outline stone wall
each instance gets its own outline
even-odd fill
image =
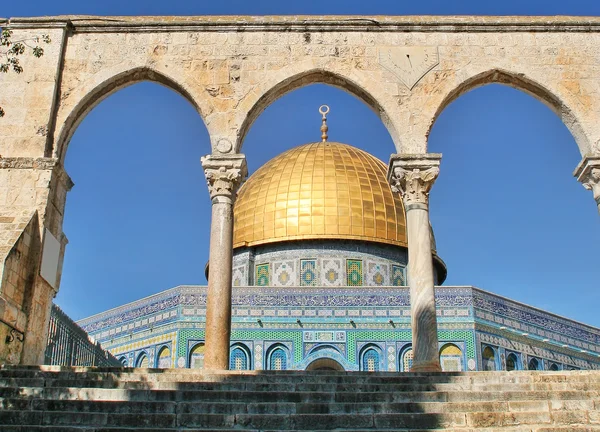
[[[158,82],[182,94],[197,110],[208,129],[214,157],[241,152],[245,135],[256,118],[273,100],[299,87],[318,82],[337,86],[357,96],[378,114],[389,131],[398,153],[427,153],[427,136],[438,115],[455,98],[475,87],[494,82],[516,87],[534,96],[550,106],[570,129],[582,154],[600,153],[598,146],[600,139],[600,18],[564,17],[325,17],[107,17],[67,16],[0,20],[0,25],[13,29],[15,40],[47,34],[53,39],[42,58],[23,57],[23,74],[0,74],[0,105],[7,111],[0,124],[0,203],[4,217],[11,218],[37,211],[39,238],[47,228],[61,244],[57,286],[50,290],[38,276],[31,295],[41,300],[31,311],[27,326],[34,334],[24,340],[33,342],[20,361],[39,362],[43,348],[40,344],[48,317],[50,301],[60,281],[60,268],[66,239],[61,231],[66,194],[72,184],[62,168],[70,138],[85,115],[104,98],[127,85],[146,80]],[[598,188],[597,159],[587,159],[594,162],[581,180],[587,188]],[[3,263],[13,245],[0,238]],[[36,274],[40,263],[33,263],[30,270]]]

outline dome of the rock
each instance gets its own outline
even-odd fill
[[[233,285],[238,286],[406,286],[407,238],[405,213],[400,195],[393,192],[387,178],[387,165],[367,152],[346,144],[324,141],[301,145],[282,153],[269,161],[256,171],[239,190],[234,209],[233,262]],[[447,273],[444,265],[434,252],[434,260],[437,283],[443,282]]]
[[[235,206],[234,247],[251,246],[282,241],[316,239],[361,240],[403,246],[407,246],[405,214],[399,194],[394,194],[386,178],[387,165],[367,152],[345,144],[330,142],[318,142],[299,146],[282,153],[265,164],[252,175],[239,191]]]

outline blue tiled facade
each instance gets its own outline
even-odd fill
[[[408,288],[388,286],[338,287],[320,286],[312,287],[302,286],[272,287],[251,286],[233,288],[232,347],[232,364],[236,367],[259,369],[305,369],[319,359],[329,359],[347,370],[362,370],[403,371],[410,367],[411,355],[410,309]],[[541,369],[598,369],[600,365],[600,330],[495,295],[473,287],[436,287],[439,340],[443,367],[464,370],[502,369],[535,367]],[[86,331],[127,365],[136,366],[146,355],[148,367],[158,367],[161,352],[161,364],[170,364],[164,357],[164,346],[172,355],[171,367],[185,368],[201,364],[199,347],[203,345],[206,305],[206,286],[181,286],[91,317],[78,322]]]

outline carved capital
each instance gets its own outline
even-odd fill
[[[388,179],[394,192],[401,194],[406,210],[415,205],[420,205],[427,206],[429,192],[439,173],[439,167],[441,158],[441,154],[404,154],[402,155],[392,155],[388,171]]]
[[[600,213],[600,155],[586,155],[577,167],[573,175],[581,182],[585,189],[592,191],[594,199],[598,207]]]
[[[217,156],[209,155],[201,158],[201,162],[204,169],[210,196],[213,202],[222,201],[232,203],[234,202],[237,191],[247,176],[247,168],[245,156],[242,153],[228,156]]]

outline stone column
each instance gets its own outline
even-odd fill
[[[393,191],[401,194],[406,212],[408,244],[408,281],[410,288],[413,364],[411,371],[441,371],[439,354],[434,286],[434,273],[428,205],[429,191],[438,175],[441,154],[401,154],[391,156],[388,177]]]
[[[591,190],[600,214],[600,155],[586,155],[578,165],[574,173],[574,175],[583,185],[587,190]]]
[[[231,325],[232,267],[233,217],[233,208],[237,190],[247,175],[247,169],[245,156],[240,154],[225,156],[216,156],[210,155],[202,158],[201,162],[204,169],[212,204],[208,288],[206,315],[205,343],[206,347],[205,356],[205,369],[219,370],[227,370],[229,366],[229,356]]]

